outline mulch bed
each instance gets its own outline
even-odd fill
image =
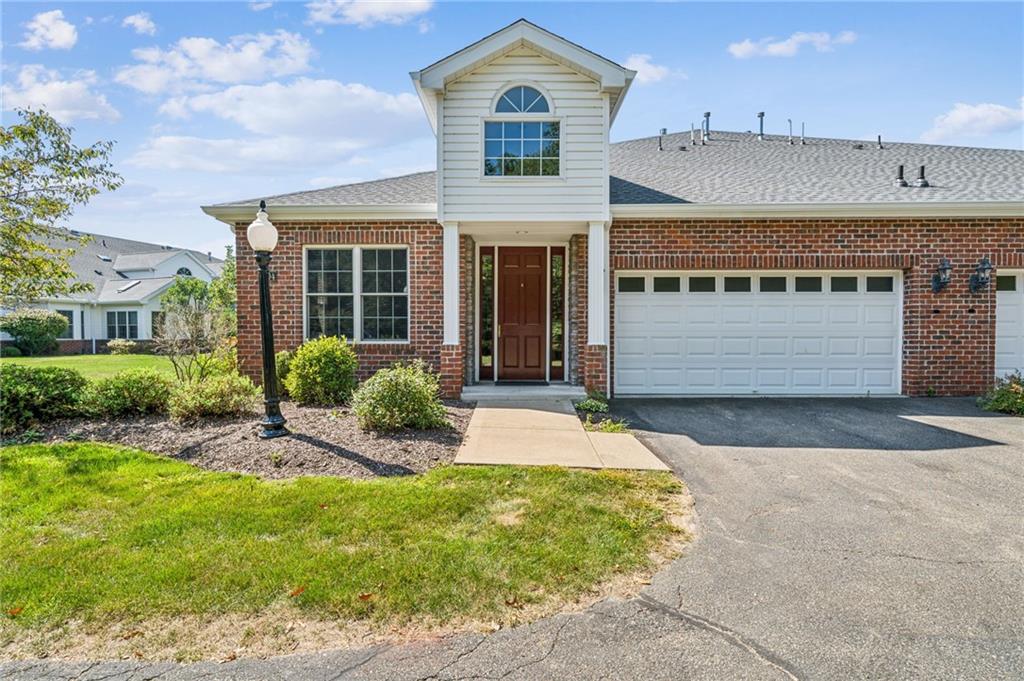
[[[282,407],[291,435],[266,441],[257,438],[259,416],[206,420],[196,424],[180,424],[161,416],[137,417],[108,420],[69,419],[56,422],[40,430],[45,441],[90,440],[127,445],[179,459],[208,470],[246,473],[272,479],[282,479],[308,475],[368,478],[414,474],[454,460],[473,410],[473,403],[446,401],[445,405],[453,428],[426,431],[404,430],[386,434],[363,431],[357,425],[354,415],[346,408],[303,407],[283,402]]]

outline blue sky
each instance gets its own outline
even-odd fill
[[[1014,148],[1023,148],[1024,6],[1020,3],[711,3],[441,3],[425,0],[374,2],[319,0],[315,2],[236,2],[2,3],[4,124],[12,121],[11,107],[43,105],[76,128],[79,143],[116,139],[115,162],[126,186],[77,213],[74,228],[219,252],[231,241],[228,228],[199,212],[198,205],[370,179],[434,168],[434,140],[407,75],[522,17],[640,72],[612,130],[613,140],[652,135],[661,127],[684,131],[708,109],[715,129],[746,130],[756,127],[755,112],[765,110],[767,131],[785,133],[787,118],[806,122],[808,135],[868,138]]]

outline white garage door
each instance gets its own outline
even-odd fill
[[[615,394],[741,395],[746,394],[899,394],[900,386],[901,272],[777,272],[741,272],[619,273],[616,278],[615,331]]]
[[[1024,371],[1024,271],[1000,271],[996,277],[996,374],[1001,377],[1014,371]]]

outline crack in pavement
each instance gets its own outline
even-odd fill
[[[466,657],[476,652],[488,638],[488,635],[480,635],[479,639],[470,647],[470,649],[458,654],[453,660],[444,665],[432,674],[426,677],[423,677],[417,681],[429,681],[440,678],[441,673],[450,668]]]
[[[383,645],[372,648],[358,661],[344,668],[334,675],[329,678],[328,681],[337,681],[346,675],[362,667],[393,646]]]
[[[723,625],[664,603],[642,593],[635,600],[648,609],[662,613],[725,639],[729,643],[751,654],[767,665],[775,669],[792,681],[801,681],[801,675],[794,667],[770,651]]]
[[[498,681],[506,678],[514,673],[545,661],[554,651],[557,645],[559,639],[563,631],[576,617],[572,615],[568,615],[552,636],[551,642],[546,652],[538,658],[516,666],[508,670],[499,676],[490,676],[476,675],[465,677],[459,677],[459,681],[467,681],[471,679],[484,679],[490,681]]]

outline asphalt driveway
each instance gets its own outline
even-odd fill
[[[0,667],[0,677],[16,679],[56,678],[369,679],[487,678],[524,679],[867,679],[1019,679],[1024,668],[1024,419],[993,416],[977,410],[969,400],[948,399],[724,400],[621,400],[612,409],[633,422],[645,443],[689,483],[699,515],[699,539],[636,599],[604,601],[582,613],[563,615],[488,636],[470,634],[432,642],[257,661],[249,660],[181,666],[125,662],[72,665],[41,662]]]

